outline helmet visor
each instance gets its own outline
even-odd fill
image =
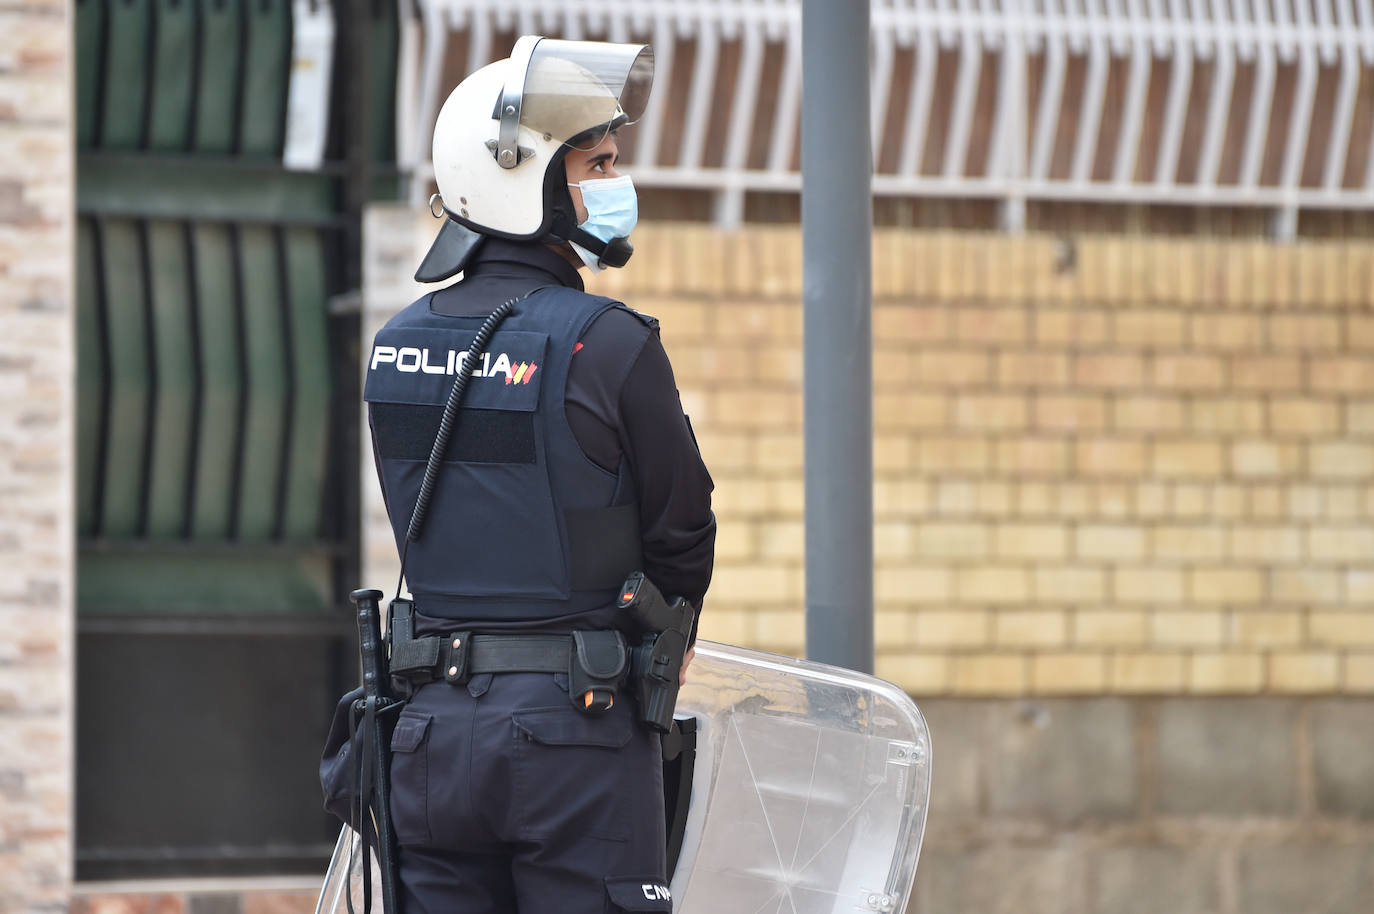
[[[642,116],[650,94],[654,71],[654,53],[649,45],[543,39],[535,45],[526,68],[520,111],[520,124],[561,143],[586,151],[600,144],[610,130],[636,121]]]

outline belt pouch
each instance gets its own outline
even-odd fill
[[[622,680],[629,660],[623,637],[617,630],[599,631],[577,631],[572,633],[573,643],[569,666],[569,693],[575,707],[587,713],[599,713],[610,708],[613,704],[615,690]]]
[[[414,603],[410,600],[398,598],[391,601],[389,609],[388,639],[390,646],[389,671],[393,678],[393,682],[417,685],[432,681],[440,652],[440,639],[432,636],[418,639],[414,638]]]

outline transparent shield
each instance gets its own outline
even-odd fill
[[[838,914],[858,911],[901,912],[912,889],[927,812],[931,771],[931,746],[925,720],[909,697],[887,682],[848,670],[700,640],[688,680],[679,697],[677,717],[696,719],[698,732],[690,801],[681,850],[671,882],[675,913],[759,912],[763,914]],[[345,892],[352,891],[355,909],[361,911],[361,848],[345,827],[329,867],[316,914],[346,912]],[[374,905],[380,906],[374,859]]]
[[[698,642],[697,656],[679,700],[679,715],[698,719],[697,763],[683,849],[672,882],[676,912],[744,911],[789,914],[903,910],[911,890],[927,812],[931,769],[930,737],[922,715],[908,696],[887,682],[847,670],[719,644]]]
[[[364,902],[362,856],[364,849],[363,840],[350,828],[344,825],[341,831],[326,872],[320,895],[317,901],[316,914],[347,914],[351,896],[352,910],[361,914]],[[381,897],[380,867],[374,853],[369,870],[372,887],[373,911],[382,911]]]
[[[648,45],[542,39],[533,47],[525,73],[519,123],[554,140],[585,150],[596,147],[611,128],[637,121],[647,105],[654,75],[654,54]]]

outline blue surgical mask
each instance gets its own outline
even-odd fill
[[[571,186],[579,187],[588,217],[579,227],[596,238],[608,243],[615,238],[627,238],[637,224],[637,197],[629,174],[614,178],[592,179]],[[596,255],[572,241],[573,248],[594,273],[603,270]]]

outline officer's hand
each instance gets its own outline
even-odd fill
[[[687,670],[695,654],[695,649],[692,647],[686,651],[679,673],[679,686],[685,685]]]

